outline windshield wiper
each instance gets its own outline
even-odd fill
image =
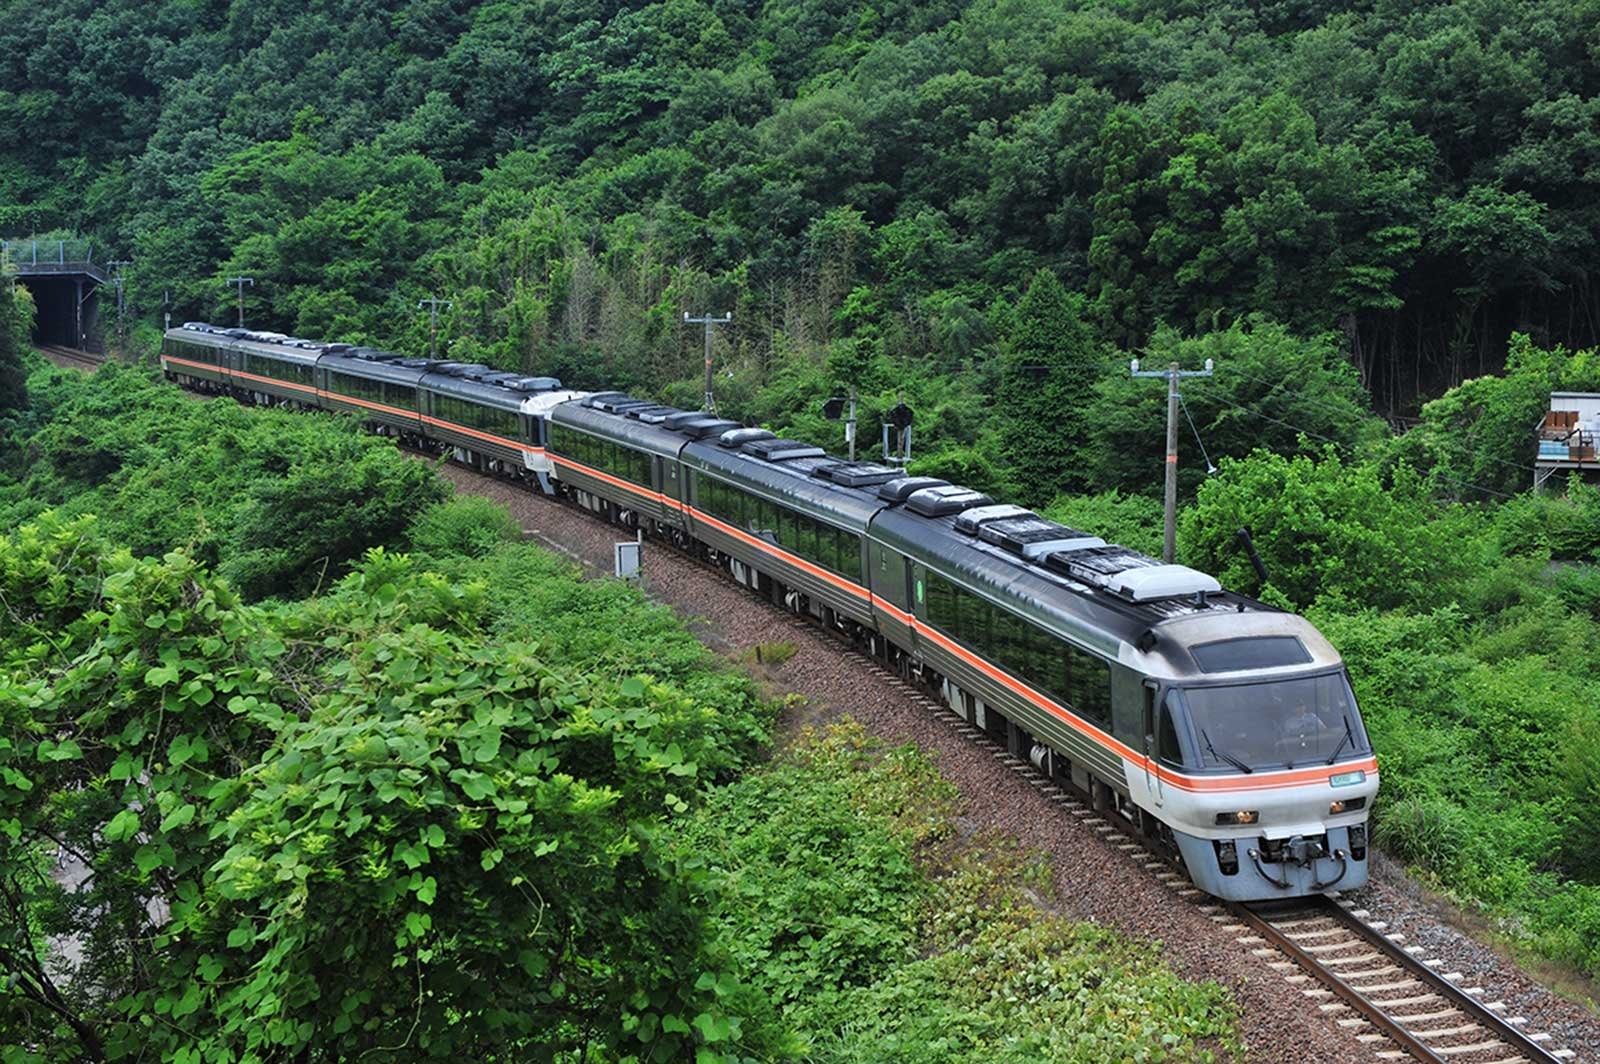
[[[1225,760],[1244,773],[1253,773],[1253,768],[1238,758],[1225,752],[1219,752],[1213,745],[1205,729],[1201,729],[1201,735],[1208,751],[1215,757]]]
[[[1327,759],[1326,764],[1332,765],[1346,746],[1347,745],[1352,745],[1354,741],[1353,734],[1349,718],[1347,715],[1344,719],[1345,726],[1345,734],[1338,745],[1333,752]]]

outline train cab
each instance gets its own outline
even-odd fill
[[[1162,665],[1146,683],[1144,750],[1127,771],[1131,798],[1161,821],[1199,888],[1230,900],[1261,900],[1356,888],[1366,883],[1368,872],[1368,816],[1378,785],[1377,767],[1350,683],[1338,654],[1307,620],[1291,614],[1254,612],[1189,618],[1161,626],[1160,645],[1149,649]]]

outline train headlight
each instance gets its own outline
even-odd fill
[[[1366,805],[1366,798],[1362,796],[1344,800],[1335,800],[1330,803],[1329,814],[1336,815],[1361,809]]]
[[[1365,781],[1365,771],[1358,769],[1329,776],[1329,782],[1332,787],[1341,787],[1357,785]]]
[[[1235,812],[1224,812],[1216,814],[1216,823],[1221,826],[1242,825],[1248,825],[1256,823],[1259,817],[1258,811],[1239,811]]]

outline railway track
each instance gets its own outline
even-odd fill
[[[1242,937],[1258,956],[1283,958],[1268,963],[1294,980],[1319,983],[1302,991],[1341,1026],[1356,1029],[1356,1038],[1374,1045],[1378,1060],[1411,1059],[1459,1064],[1554,1064],[1574,1057],[1572,1050],[1548,1048],[1549,1035],[1527,1033],[1525,1019],[1506,1016],[1504,1002],[1484,1001],[1482,988],[1460,986],[1461,973],[1440,971],[1421,946],[1405,946],[1403,936],[1386,934],[1384,925],[1364,910],[1350,909],[1330,896],[1271,906],[1226,906],[1227,913],[1241,930],[1253,932]]]
[[[104,356],[73,348],[59,345],[35,345],[35,349],[47,359],[56,365],[67,368],[94,369],[105,362]]]
[[[1386,933],[1386,924],[1330,895],[1256,906],[1219,902],[1192,886],[1172,859],[1152,851],[1130,823],[1114,813],[1090,807],[1087,796],[1049,779],[918,686],[873,663],[886,680],[996,758],[1101,837],[1105,844],[1137,860],[1178,896],[1198,906],[1249,951],[1297,987],[1320,1012],[1372,1049],[1375,1061],[1417,1060],[1434,1064],[1564,1064],[1577,1056],[1571,1049],[1549,1047],[1550,1035],[1525,1031],[1526,1019],[1506,1016],[1503,1002],[1485,1001],[1483,988],[1460,986],[1461,972],[1441,971],[1421,946],[1405,946],[1403,935]]]

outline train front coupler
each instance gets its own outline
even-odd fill
[[[1336,849],[1329,855],[1325,838],[1307,838],[1302,835],[1294,835],[1284,840],[1268,843],[1266,854],[1252,846],[1247,852],[1260,876],[1280,889],[1288,890],[1296,886],[1291,880],[1273,874],[1267,870],[1266,864],[1289,865],[1308,870],[1315,878],[1317,862],[1330,858],[1337,863],[1337,873],[1327,880],[1316,878],[1310,887],[1311,892],[1320,893],[1333,888],[1343,879],[1347,871],[1347,856],[1344,850]]]

